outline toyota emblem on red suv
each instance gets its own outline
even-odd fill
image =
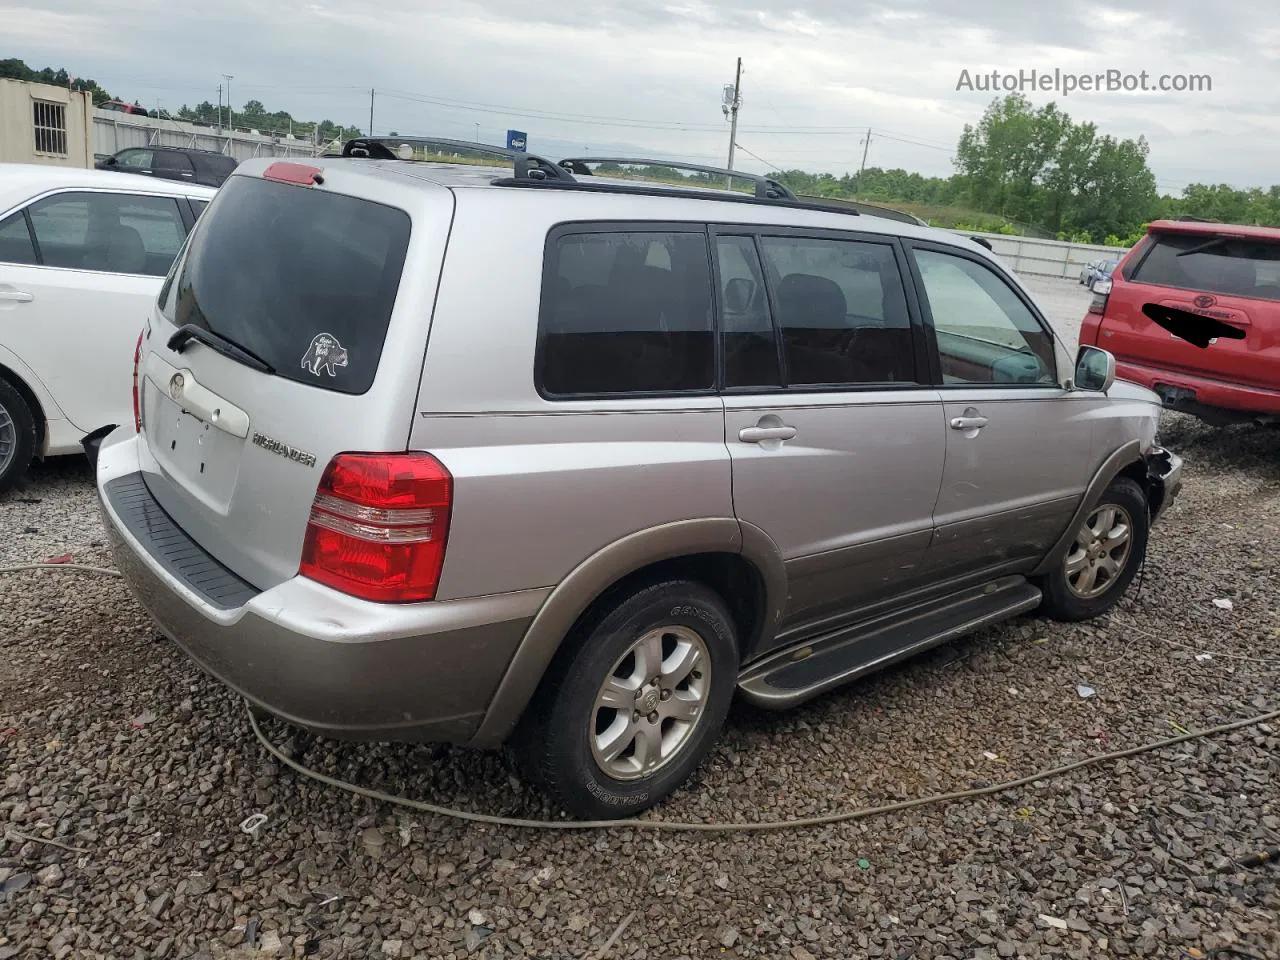
[[[1202,309],[1206,309],[1215,305],[1216,301],[1215,297],[1208,295],[1200,295],[1195,297],[1194,302],[1195,306]]]

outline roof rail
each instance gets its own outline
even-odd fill
[[[1222,221],[1216,219],[1203,217],[1192,215],[1181,215],[1176,218],[1178,221],[1189,222],[1216,223],[1221,223]]]
[[[769,200],[797,200],[795,194],[781,182],[765,176],[677,161],[640,158],[603,157],[562,158],[559,165],[578,176],[593,176],[593,171],[586,165],[607,163],[623,165],[661,167],[726,177],[730,181],[736,179],[754,183],[756,199]]]
[[[500,146],[468,141],[429,137],[361,137],[348,140],[342,147],[341,156],[386,160],[415,161],[415,148],[424,148],[439,153],[476,154],[508,160],[513,163],[515,179],[537,181],[550,179],[571,182],[574,178],[568,170],[540,156]]]

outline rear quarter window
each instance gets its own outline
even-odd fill
[[[1136,282],[1218,294],[1274,301],[1280,301],[1280,243],[1202,234],[1155,234],[1150,249],[1132,271],[1129,279]]]
[[[196,226],[174,290],[173,322],[206,328],[264,360],[279,377],[351,395],[365,392],[373,384],[404,264],[412,223],[404,211],[363,199],[249,177],[233,177],[223,186]]]

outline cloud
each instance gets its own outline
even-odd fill
[[[1207,16],[1202,0],[1065,0],[1036,7],[1000,0],[562,0],[551,3],[503,0],[279,0],[273,4],[228,0],[216,6],[121,0],[106,10],[98,0],[7,0],[5,54],[94,77],[119,95],[172,106],[216,97],[221,73],[232,74],[237,105],[251,97],[305,119],[322,117],[367,126],[370,88],[375,89],[375,130],[455,136],[497,138],[510,126],[529,131],[533,148],[576,144],[576,152],[621,149],[714,162],[728,151],[728,127],[720,113],[720,93],[740,55],[744,64],[740,143],[773,165],[842,172],[858,166],[865,129],[873,131],[868,163],[946,175],[963,125],[976,121],[995,94],[955,89],[962,70],[1106,72],[1205,73],[1213,77],[1213,92],[1028,94],[1036,104],[1055,98],[1068,113],[1116,137],[1148,137],[1153,168],[1164,185],[1203,179],[1266,185],[1279,178],[1268,155],[1280,140],[1274,91],[1280,87],[1280,28],[1259,25],[1259,9],[1249,0],[1220,0]]]

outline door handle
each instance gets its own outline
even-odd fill
[[[956,430],[974,430],[983,428],[989,424],[989,419],[984,416],[961,416],[953,418],[950,422],[951,429]]]
[[[745,443],[758,443],[773,440],[783,441],[793,439],[797,434],[797,428],[787,425],[757,427],[749,427],[741,429],[738,434],[739,440]]]
[[[0,301],[19,303],[28,303],[34,300],[33,294],[24,291],[10,290],[0,290]]]

